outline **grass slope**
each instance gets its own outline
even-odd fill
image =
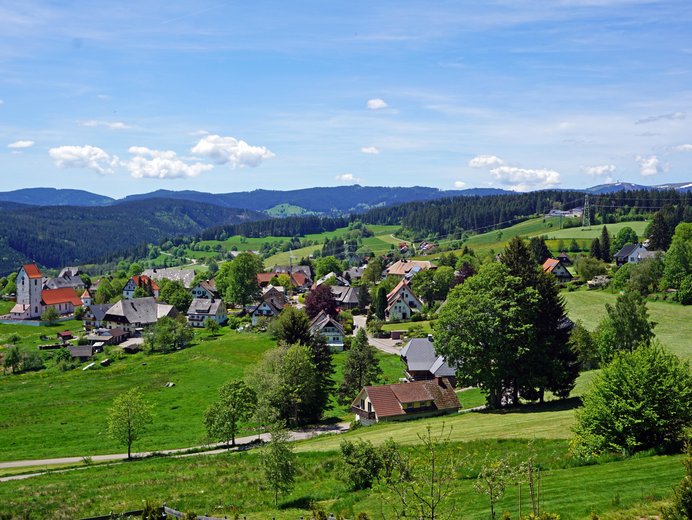
[[[648,301],[647,303],[650,319],[656,323],[654,330],[657,338],[674,353],[684,359],[692,359],[692,344],[690,340],[692,336],[692,306],[683,306],[678,304],[661,301]],[[605,314],[605,304],[609,303],[614,306],[617,295],[606,291],[591,291],[581,290],[573,292],[563,292],[567,307],[569,317],[573,320],[581,320],[588,329],[593,330]]]

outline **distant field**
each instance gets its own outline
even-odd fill
[[[565,239],[580,238],[593,239],[601,235],[603,225],[595,225],[585,228],[580,227],[564,229],[552,230],[546,234],[549,239]],[[630,227],[636,232],[638,236],[642,236],[649,222],[647,221],[633,221],[629,222],[624,222],[605,224],[611,236],[615,236],[623,227]]]
[[[654,329],[657,338],[674,353],[686,359],[692,359],[692,306],[684,306],[674,303],[659,301],[647,301],[650,319],[657,324]],[[598,324],[605,312],[605,302],[614,305],[617,295],[609,292],[580,290],[573,292],[563,292],[569,315],[572,320],[581,320],[587,328],[593,330]]]

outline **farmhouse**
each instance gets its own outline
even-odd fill
[[[398,276],[402,278],[421,270],[435,269],[435,266],[429,261],[423,261],[402,259],[394,263],[386,269],[387,276]]]
[[[342,351],[344,346],[344,330],[341,324],[323,310],[319,314],[312,319],[310,325],[310,333],[314,335],[317,334],[321,334],[326,340],[328,346],[332,349],[338,351]]]
[[[278,316],[285,305],[285,300],[273,297],[268,297],[257,304],[250,312],[253,326],[257,325],[259,319],[263,317],[266,318],[273,318]]]
[[[569,282],[574,278],[571,274],[559,259],[548,258],[543,264],[543,271],[554,275],[559,283],[565,283]]]
[[[134,276],[129,279],[123,289],[123,298],[128,299],[132,299],[137,288],[141,288],[151,296],[158,299],[159,293],[159,288],[155,281],[145,275]]]
[[[92,358],[94,354],[101,351],[100,347],[96,347],[91,345],[70,345],[67,347],[72,358],[77,360],[83,362],[87,361]]]
[[[96,347],[102,347],[105,345],[116,345],[121,343],[127,339],[130,335],[121,328],[115,328],[111,329],[98,329],[91,332],[87,337],[87,341],[92,345]]]
[[[155,268],[153,269],[148,269],[143,271],[142,275],[147,277],[155,281],[165,279],[180,282],[187,290],[191,287],[194,280],[195,274],[194,270],[190,269],[180,268],[175,269],[169,268]]]
[[[385,310],[385,318],[387,321],[398,320],[405,320],[410,318],[414,312],[419,312],[422,308],[422,303],[412,291],[405,279],[402,279],[399,283],[387,296],[387,306]]]
[[[73,276],[71,271],[64,272],[57,277],[48,279],[44,282],[43,287],[45,289],[53,289],[70,288],[76,291],[80,291],[84,290],[85,286],[83,281],[79,275],[75,275]]]
[[[166,317],[176,317],[178,313],[173,305],[160,304],[152,297],[147,297],[143,298],[122,300],[112,305],[103,318],[103,325],[107,328],[111,329],[120,327],[127,333],[132,334],[139,331],[144,327],[154,324],[161,318]]]
[[[655,256],[655,252],[650,252],[640,243],[636,244],[627,244],[620,249],[614,256],[617,265],[620,266],[626,263],[638,263],[647,258],[652,258]]]
[[[333,283],[330,284],[333,286],[347,287],[350,286],[350,282],[342,276],[333,272],[331,272],[316,280],[311,288],[314,289],[319,286],[331,279],[333,279]]]
[[[352,309],[358,307],[358,303],[360,287],[338,286],[331,286],[331,290],[334,296],[338,306],[341,310]]]
[[[397,421],[448,414],[457,412],[461,406],[451,382],[446,378],[436,378],[431,380],[376,386],[365,386],[352,403],[351,409],[355,414],[355,420],[364,425],[368,425],[382,421]]]
[[[114,304],[91,304],[87,306],[86,305],[83,316],[83,325],[86,330],[96,329],[101,327],[105,316],[107,312]]]
[[[194,298],[187,311],[187,320],[191,327],[204,327],[206,319],[211,319],[220,325],[226,323],[227,319],[227,313],[226,306],[221,299]]]
[[[452,386],[456,386],[456,371],[448,365],[443,356],[438,356],[435,352],[431,335],[427,338],[417,338],[411,339],[408,343],[400,352],[400,356],[402,360],[406,365],[406,377],[411,381],[416,381],[429,380],[442,377],[447,378],[450,382]]]

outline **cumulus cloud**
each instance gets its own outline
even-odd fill
[[[206,171],[213,169],[213,165],[202,163],[188,163],[178,157],[174,151],[163,151],[151,149],[144,147],[134,146],[129,148],[129,152],[136,156],[124,163],[133,178],[148,178],[169,179],[195,177]]]
[[[469,161],[468,166],[475,168],[495,168],[501,166],[505,164],[504,160],[496,156],[492,155],[478,155]]]
[[[679,120],[685,120],[686,116],[685,112],[670,112],[672,113],[661,114],[648,117],[638,120],[634,123],[637,125],[650,123],[665,120],[672,120],[670,121]]]
[[[674,151],[679,152],[692,152],[692,144],[683,144],[677,146],[673,148]]]
[[[115,167],[119,164],[119,160],[117,156],[111,156],[102,149],[94,146],[87,145],[85,146],[62,146],[50,149],[49,154],[56,165],[61,168],[84,168],[92,170],[100,174],[104,174],[113,173]]]
[[[635,159],[639,163],[640,171],[641,175],[646,176],[650,176],[667,172],[668,164],[661,164],[660,160],[656,155],[646,156],[641,156],[637,155]]]
[[[455,181],[454,184],[454,188],[459,189],[465,188],[467,184],[465,182],[461,181]]]
[[[388,107],[388,104],[382,99],[378,98],[374,98],[367,101],[367,108],[372,110],[376,110],[383,109]]]
[[[343,182],[358,182],[361,180],[360,179],[356,177],[351,173],[343,173],[345,174],[338,175],[334,178],[337,180]]]
[[[8,145],[8,148],[13,149],[24,149],[32,147],[35,143],[34,141],[30,140],[18,140]]]
[[[369,147],[362,147],[360,151],[365,154],[369,154],[376,155],[380,153],[380,151],[377,147],[371,146],[367,146]]]
[[[581,167],[582,171],[588,175],[596,177],[599,176],[605,176],[610,174],[616,171],[616,166],[611,164],[606,165],[600,165],[588,167]]]
[[[252,146],[242,140],[235,139],[234,137],[224,137],[217,135],[207,135],[201,139],[192,149],[192,153],[206,158],[217,164],[230,164],[233,168],[240,167],[256,167],[260,165],[264,159],[273,158],[275,154],[263,146]]]
[[[103,127],[114,130],[120,130],[133,128],[125,123],[120,121],[112,121],[92,120],[82,121],[81,125],[87,127]]]
[[[560,183],[560,173],[554,170],[546,169],[529,169],[507,166],[500,166],[491,170],[492,176],[502,184],[515,191],[527,191],[535,189],[542,189],[554,187]]]

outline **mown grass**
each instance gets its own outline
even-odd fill
[[[374,519],[383,512],[390,518],[393,498],[386,489],[352,492],[340,478],[342,471],[338,451],[300,453],[298,459],[299,471],[295,488],[290,495],[282,497],[278,508],[274,507],[272,494],[260,471],[257,451],[181,458],[156,458],[127,463],[90,467],[83,470],[35,477],[29,480],[7,482],[0,486],[0,511],[17,515],[29,510],[34,518],[73,518],[139,508],[145,500],[167,504],[181,510],[216,516],[230,515],[235,507],[249,519],[295,520],[301,515],[308,517],[310,504],[314,502],[322,509],[354,518],[358,512],[365,511]],[[527,439],[504,440],[484,439],[468,442],[447,444],[441,458],[453,455],[456,461],[448,510],[454,508],[454,518],[482,518],[488,515],[487,499],[473,492],[473,484],[482,466],[488,460],[503,456],[516,463],[526,460],[531,450],[541,471],[541,505],[546,510],[558,512],[564,520],[589,518],[592,511],[598,514],[630,509],[638,504],[668,496],[672,487],[683,475],[680,456],[642,456],[629,459],[604,459],[600,464],[580,466],[568,456],[566,440],[535,440],[529,449]],[[510,511],[515,519],[518,511],[518,489],[511,486],[497,506],[500,511]],[[406,449],[410,456],[425,464],[420,445]],[[523,486],[523,512],[527,512],[528,492]]]
[[[692,310],[692,306],[683,306],[677,303],[661,301],[648,301],[647,306],[650,319],[656,323],[654,331],[661,343],[677,355],[685,359],[692,359]],[[595,291],[580,290],[572,292],[563,292],[569,316],[574,321],[581,320],[588,329],[593,330],[605,314],[605,304],[609,303],[614,306],[617,295],[607,291]]]

